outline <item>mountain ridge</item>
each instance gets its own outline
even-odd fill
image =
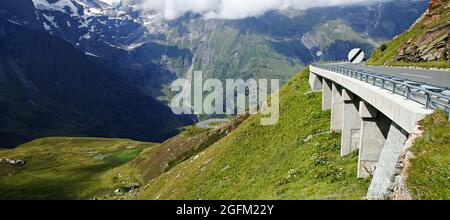
[[[0,120],[3,124],[0,129],[1,147],[13,147],[18,144],[40,137],[60,135],[74,135],[108,137],[127,137],[149,141],[161,141],[176,133],[176,128],[185,125],[187,120],[173,114],[169,108],[143,93],[129,84],[113,69],[105,66],[94,57],[90,56],[75,48],[69,43],[44,32],[31,30],[7,21],[0,20],[0,35],[1,53],[0,84],[3,91],[0,99],[2,106]]]
[[[322,8],[314,8],[295,13],[270,11],[261,16],[235,20],[223,20],[217,19],[205,20],[199,15],[188,13],[174,20],[166,21],[154,11],[141,10],[133,0],[114,7],[101,7],[92,0],[54,0],[59,7],[48,5],[36,10],[30,0],[17,0],[15,4],[27,5],[17,10],[19,7],[0,4],[0,8],[6,8],[6,17],[20,23],[46,31],[70,42],[76,47],[86,52],[106,59],[113,65],[125,72],[124,77],[150,95],[157,98],[161,97],[165,100],[171,99],[164,91],[171,82],[178,77],[188,78],[190,68],[204,72],[205,77],[224,79],[236,76],[262,78],[272,75],[286,82],[296,71],[312,62],[323,60],[339,60],[345,58],[349,48],[363,47],[369,55],[376,45],[402,32],[426,9],[426,1],[417,1],[401,0],[365,6],[353,6]],[[306,47],[301,40],[309,33],[318,33],[315,29],[328,22],[340,20],[347,30],[354,33],[360,33],[357,41],[343,37],[334,37],[328,42],[321,42],[311,47]],[[174,56],[169,56],[165,50],[154,54],[155,49],[147,46],[148,50],[135,51],[139,46],[152,44],[156,47],[173,47],[179,50]],[[137,53],[152,58],[144,62],[135,62],[132,57]],[[265,60],[248,59],[255,54],[262,54]],[[33,0],[36,5],[48,0]],[[320,50],[324,54],[323,58],[316,55]],[[189,50],[191,54],[184,56],[184,50]],[[31,18],[29,14],[38,14]],[[258,45],[251,44],[254,40]]]

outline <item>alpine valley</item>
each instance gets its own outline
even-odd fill
[[[261,200],[332,199],[365,199],[371,183],[370,179],[358,178],[359,151],[341,157],[341,132],[329,129],[333,110],[323,110],[321,93],[311,92],[309,63],[346,60],[348,51],[356,47],[363,49],[368,60],[365,64],[448,68],[450,0],[395,0],[351,1],[337,0],[320,2],[340,2],[342,6],[312,7],[305,9],[268,10],[263,14],[236,19],[214,19],[188,10],[179,16],[167,17],[159,10],[152,10],[142,5],[157,2],[148,0],[0,0],[0,199],[171,200],[257,199]],[[173,81],[180,78],[192,80],[195,71],[202,71],[203,78],[232,79],[280,79],[278,124],[264,127],[260,122],[264,115],[232,115],[225,119],[215,116],[194,125],[202,116],[181,116],[174,114],[168,103],[174,95],[169,87]],[[408,193],[394,192],[390,199],[450,199],[448,168],[450,142],[448,116],[445,111],[437,111],[418,123],[422,132],[398,163],[393,163],[395,178]],[[228,214],[273,212],[271,206],[230,205],[217,209],[187,204],[172,210],[182,215],[194,214],[209,216],[221,211]],[[200,3],[227,1],[167,0],[180,9],[193,8],[185,2]],[[272,3],[284,1],[265,0]]]
[[[364,5],[317,8],[302,11],[296,10],[270,11],[261,16],[236,20],[206,19],[196,13],[188,13],[174,20],[166,20],[155,11],[141,9],[142,1],[136,0],[108,1],[96,0],[16,0],[0,2],[0,39],[2,56],[0,60],[0,123],[0,147],[11,147],[39,137],[56,136],[76,136],[121,137],[144,141],[161,141],[176,133],[178,128],[191,123],[194,119],[177,117],[164,105],[172,96],[168,85],[179,76],[189,78],[193,70],[203,71],[204,77],[227,78],[277,78],[285,82],[300,69],[315,61],[345,59],[347,51],[354,47],[360,47],[369,53],[381,43],[403,32],[421,15],[427,6],[427,1],[403,0]],[[320,50],[324,56],[316,56]]]

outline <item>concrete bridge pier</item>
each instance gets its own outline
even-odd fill
[[[331,132],[338,132],[342,131],[343,123],[344,106],[344,102],[342,98],[342,87],[339,85],[333,82],[332,85],[332,93],[331,114],[331,124],[330,126]]]
[[[365,178],[373,176],[366,198],[371,199],[388,199],[392,192],[401,170],[401,156],[405,149],[410,143],[406,144],[410,132],[414,133],[417,126],[417,122],[433,112],[433,110],[424,108],[422,104],[406,99],[401,96],[379,88],[363,81],[355,79],[326,68],[311,66],[309,81],[313,92],[322,92],[322,110],[331,109],[331,131],[342,131],[341,146],[341,156],[346,156],[359,148],[357,178]]]
[[[319,76],[311,72],[310,71],[309,78],[309,82],[311,89],[312,92],[321,92],[322,90],[322,78]]]
[[[323,111],[331,109],[332,103],[332,81],[325,78],[323,78],[322,85],[322,109]]]
[[[360,116],[362,120],[361,126],[360,145],[359,150],[358,171],[357,178],[366,178],[374,175],[377,164],[380,158],[381,152],[383,148],[387,138],[389,129],[391,125],[391,120],[381,113],[376,109],[369,104],[363,101],[360,102],[359,110]]]
[[[359,102],[360,102],[359,98],[352,93],[345,89],[342,90],[343,110],[342,126],[341,149],[341,156],[346,156],[350,154],[354,151],[359,148],[360,141],[360,137],[361,125],[362,121],[359,114]]]
[[[379,157],[383,159],[378,162],[374,175],[374,176],[370,185],[366,198],[371,200],[378,199],[388,199],[389,195],[394,191],[394,185],[396,176],[401,173],[401,168],[398,168],[398,163],[399,165],[401,155],[409,136],[408,132],[399,127],[396,123],[392,122],[389,130],[388,135],[381,153]]]

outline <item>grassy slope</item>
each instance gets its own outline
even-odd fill
[[[368,65],[380,65],[403,66],[413,66],[427,68],[450,68],[450,63],[445,60],[439,61],[418,63],[404,62],[395,62],[391,61],[398,55],[399,50],[407,41],[411,39],[415,39],[421,36],[434,27],[436,27],[445,23],[448,22],[450,14],[448,10],[443,9],[435,13],[440,13],[441,17],[433,22],[425,26],[419,22],[403,33],[392,40],[386,43],[386,49],[382,50],[381,47],[374,52],[371,57],[367,62]],[[445,0],[445,5],[449,0]]]
[[[321,94],[308,93],[307,70],[293,77],[281,90],[280,121],[276,126],[260,126],[260,116],[252,116],[230,134],[196,156],[176,166],[171,170],[150,182],[145,191],[140,192],[138,198],[143,199],[360,199],[365,195],[368,185],[367,180],[360,180],[356,179],[357,155],[341,158],[339,154],[340,134],[320,134],[329,130],[329,112],[322,112],[320,105]],[[307,138],[312,134],[317,134],[311,138]]]
[[[412,150],[417,158],[412,160],[407,183],[412,192],[414,199],[443,199],[447,200],[450,199],[450,131],[450,124],[447,120],[447,115],[443,112],[438,112],[424,119],[421,123],[425,130],[424,134],[414,144]]]
[[[20,146],[13,150],[0,150],[0,158],[21,159],[27,159],[25,167],[21,168],[4,163],[0,164],[0,199],[91,199],[98,195],[102,195],[113,192],[115,188],[124,184],[132,184],[138,181],[125,174],[129,171],[120,167],[136,157],[144,149],[154,145],[150,143],[144,143],[120,139],[75,138],[45,138],[36,140]],[[123,174],[119,177],[115,174],[119,171]]]
[[[113,192],[118,188],[139,185],[159,176],[173,167],[203,150],[236,128],[242,122],[249,116],[233,117],[232,121],[216,129],[201,129],[194,126],[187,127],[185,131],[161,144],[144,143],[120,139],[76,138],[51,138],[39,139],[10,150],[0,148],[0,158],[17,159],[24,159],[28,162],[23,168],[0,162],[0,199],[126,199],[133,194],[117,195]]]
[[[157,177],[165,172],[169,171],[173,167],[197,154],[225,136],[227,132],[231,132],[233,130],[249,116],[241,116],[239,117],[235,117],[228,123],[216,129],[204,129],[193,126],[186,127],[184,132],[154,147],[146,149],[137,157],[127,165],[131,169],[135,169],[139,174],[138,176],[142,183]]]

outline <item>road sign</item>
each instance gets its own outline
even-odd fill
[[[317,57],[321,57],[323,55],[322,51],[319,51],[316,53]]]
[[[359,48],[355,48],[350,51],[348,55],[348,61],[350,61],[352,63],[361,63],[364,59],[364,52],[363,50]]]

